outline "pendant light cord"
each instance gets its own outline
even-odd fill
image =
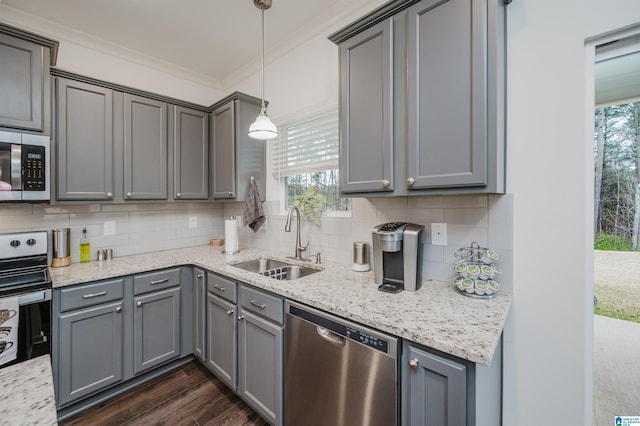
[[[264,70],[265,42],[264,43],[265,38],[264,25],[264,9],[261,9],[261,16],[262,38],[262,58],[261,62],[262,70],[262,91],[261,108],[264,112],[265,107],[265,103],[264,99],[265,99],[264,93],[265,79],[264,74],[265,74]]]

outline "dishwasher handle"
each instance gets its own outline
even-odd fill
[[[336,334],[325,328],[317,325],[317,333],[323,338],[335,345],[342,346],[345,344],[345,338]]]

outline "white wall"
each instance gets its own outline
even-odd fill
[[[592,87],[594,82],[585,80],[585,39],[618,28],[640,21],[640,4],[637,0],[533,1],[516,0],[508,6],[508,119],[507,123],[508,151],[508,191],[514,195],[514,305],[505,334],[504,379],[504,424],[521,426],[551,424],[592,425],[592,322],[593,270],[592,247],[593,135],[586,129],[593,128],[585,111],[586,87]],[[543,258],[544,275],[533,273],[530,267]]]

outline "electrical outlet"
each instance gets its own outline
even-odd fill
[[[190,216],[189,219],[189,228],[194,229],[192,228],[197,228],[197,216]]]
[[[431,223],[431,235],[432,245],[437,246],[447,246],[447,223]]]
[[[103,223],[103,234],[104,236],[108,236],[115,235],[116,233],[116,222],[114,221],[108,221]]]

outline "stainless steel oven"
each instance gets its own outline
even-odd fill
[[[0,131],[0,202],[41,202],[50,200],[50,138],[45,136],[4,131]]]
[[[47,265],[47,247],[48,239],[46,230],[26,233],[0,234],[0,368],[43,355],[51,353],[51,299],[52,285]]]

